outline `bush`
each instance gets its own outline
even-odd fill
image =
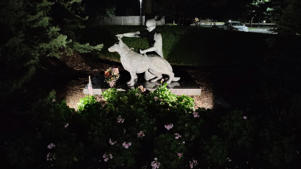
[[[126,91],[118,91],[112,88],[102,93],[106,102],[101,104],[92,96],[88,96],[80,100],[78,111],[68,108],[65,103],[56,103],[54,91],[48,99],[37,102],[31,111],[31,117],[26,122],[24,130],[10,135],[9,137],[0,142],[6,153],[10,168],[77,168],[157,168],[163,169],[192,168],[257,168],[261,166],[286,166],[297,163],[297,155],[293,151],[298,143],[294,136],[285,136],[286,131],[275,132],[275,125],[263,125],[254,120],[252,115],[247,115],[241,111],[225,111],[217,110],[193,109],[193,99],[183,96],[176,96],[167,89],[165,84],[153,92],[142,92],[140,88],[133,89]]]

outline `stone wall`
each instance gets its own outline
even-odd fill
[[[99,23],[102,25],[140,25],[140,16],[112,16],[110,17],[103,17],[101,18]],[[159,20],[157,20],[157,25],[164,25],[165,23],[165,17],[163,17]],[[145,16],[142,16],[143,24],[144,26],[145,20]]]
[[[102,17],[100,20],[100,24],[103,25],[140,25],[140,16],[113,16],[111,17]],[[143,23],[144,25],[145,20],[145,16],[142,16]]]

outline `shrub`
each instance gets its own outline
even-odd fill
[[[157,167],[161,169],[194,168],[257,168],[261,166],[272,166],[280,168],[292,164],[297,164],[297,156],[294,149],[298,143],[295,136],[284,136],[287,132],[277,129],[274,124],[263,126],[254,122],[252,115],[247,116],[241,111],[209,110],[201,109],[193,110],[193,100],[185,96],[176,96],[167,89],[166,85],[163,85],[153,92],[142,92],[139,88],[131,89],[127,91],[118,91],[112,88],[102,93],[106,101],[105,104],[101,104],[92,96],[88,96],[80,100],[78,111],[68,108],[65,103],[56,103],[55,98],[55,92],[51,93],[48,99],[37,102],[31,111],[31,116],[28,121],[24,121],[26,127],[21,131],[12,134],[0,142],[6,153],[6,158],[11,168],[37,168],[84,168],[153,168]],[[261,142],[265,144],[260,146]]]

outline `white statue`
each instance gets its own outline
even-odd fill
[[[163,74],[168,75],[169,77],[167,84],[169,84],[173,81],[177,81],[181,79],[179,77],[175,77],[171,66],[163,57],[153,56],[148,55],[144,54],[139,54],[132,50],[124,43],[119,35],[116,35],[119,41],[120,42],[115,44],[109,48],[108,49],[109,52],[117,52],[120,56],[120,61],[124,69],[128,71],[130,74],[131,78],[129,82],[126,83],[130,86],[133,86],[138,77],[137,78],[137,73],[142,73],[149,74],[148,78],[149,77],[153,77],[152,81],[150,82],[155,82],[160,79],[161,79]],[[149,80],[151,79],[146,79]]]
[[[141,31],[119,34],[115,35],[120,38],[125,37],[145,37],[147,40],[150,47],[149,48],[144,50],[140,50],[141,55],[142,54],[146,54],[150,56],[159,56],[163,58],[164,58],[163,53],[163,42],[161,33],[156,32],[156,26],[158,22],[160,22],[161,24],[162,21],[157,21],[155,17],[154,19],[150,19],[146,21],[146,29],[145,31]],[[145,72],[144,77],[146,81],[147,81],[154,78],[155,76],[147,72]],[[160,19],[163,20],[164,20],[164,18]]]
[[[146,21],[146,30],[148,31],[141,31],[119,34],[115,35],[120,38],[125,37],[146,37],[148,41],[150,47],[149,48],[144,50],[140,50],[140,53],[143,54],[154,54],[164,57],[163,54],[162,45],[163,47],[162,37],[161,33],[156,32],[155,30],[157,23],[162,21],[156,21],[156,19],[150,19]],[[156,52],[154,53],[149,53],[151,52]]]

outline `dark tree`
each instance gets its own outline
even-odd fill
[[[301,1],[299,0],[290,0],[288,6],[284,9],[283,14],[280,21],[279,25],[280,27],[280,31],[285,32],[297,34],[300,34],[301,32]]]

